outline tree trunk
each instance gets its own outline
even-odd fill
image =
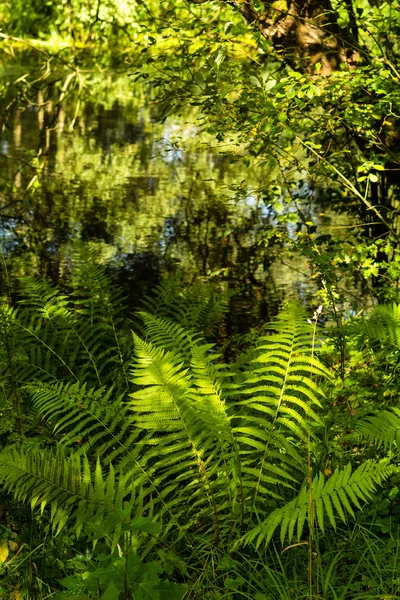
[[[352,5],[352,0],[346,0],[348,23],[346,27],[339,25],[337,13],[333,9],[330,0],[280,0],[271,3],[267,0],[247,0],[243,2],[239,0],[233,0],[232,4],[236,7],[248,22],[258,29],[261,34],[272,42],[275,49],[282,54],[286,61],[294,67],[308,69],[317,63],[322,64],[320,73],[327,74],[338,68],[342,64],[346,64],[350,68],[356,64],[359,58],[358,49],[358,32],[356,20]]]

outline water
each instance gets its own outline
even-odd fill
[[[267,232],[275,225],[273,212],[259,191],[271,175],[262,168],[249,169],[240,161],[232,162],[234,147],[219,146],[196,126],[196,114],[190,111],[160,123],[155,118],[157,103],[144,88],[122,75],[104,74],[78,92],[73,92],[60,103],[60,86],[41,85],[31,91],[30,103],[13,104],[0,138],[0,229],[3,251],[9,271],[16,275],[38,274],[61,284],[67,275],[72,242],[79,240],[89,245],[97,257],[123,286],[133,306],[164,277],[180,272],[183,283],[211,279],[228,289],[237,290],[230,316],[234,331],[242,332],[275,314],[284,296],[312,293],[305,262],[283,261],[281,242],[264,243]],[[14,77],[18,64],[9,68]]]

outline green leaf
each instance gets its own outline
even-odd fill
[[[63,587],[67,588],[77,587],[82,585],[81,578],[77,576],[69,576],[59,581]]]
[[[271,79],[266,82],[264,86],[265,91],[269,91],[270,90],[274,87],[275,87],[276,83],[277,83],[275,79]]]
[[[0,541],[0,563],[4,563],[5,562],[7,558],[9,553],[8,541],[7,539],[3,539],[1,540]]]
[[[129,527],[130,530],[140,531],[153,534],[154,535],[160,535],[162,528],[161,523],[157,522],[150,518],[146,517],[137,517],[130,522]]]
[[[184,584],[178,584],[173,582],[165,581],[160,581],[157,588],[160,593],[160,600],[181,600],[185,595],[188,590],[188,586]]]
[[[259,88],[262,88],[262,84],[260,82],[258,78],[252,75],[249,77],[249,81],[255,86]]]
[[[289,99],[293,99],[296,95],[296,91],[295,87],[291,86],[290,86],[286,94]]]
[[[196,84],[201,88],[204,89],[205,87],[205,83],[204,78],[201,72],[197,71],[196,71],[193,76]]]
[[[110,582],[107,588],[104,593],[101,597],[102,600],[119,600],[121,590],[118,589],[114,583],[115,582]]]

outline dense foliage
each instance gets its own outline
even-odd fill
[[[371,395],[363,376],[364,365],[354,364],[351,377],[359,382],[355,400],[332,380],[333,355],[326,341],[322,348],[316,328],[320,310],[309,321],[300,305],[287,305],[275,323],[267,327],[234,363],[224,365],[216,339],[230,299],[204,284],[183,292],[175,281],[163,283],[132,320],[124,316],[122,296],[89,255],[75,252],[68,294],[40,280],[20,280],[16,305],[2,304],[2,451],[0,455],[0,477],[8,499],[4,507],[2,532],[3,594],[32,597],[62,588],[55,597],[147,598],[220,597],[223,588],[235,598],[240,589],[247,597],[282,597],[282,583],[261,579],[250,564],[258,564],[272,540],[293,551],[298,542],[317,552],[331,531],[349,527],[347,536],[364,522],[357,512],[372,502],[375,531],[393,534],[390,522],[375,517],[383,497],[376,490],[383,485],[386,509],[396,514],[398,468],[396,458],[400,415],[393,380],[400,336],[397,305],[378,308],[367,320],[352,325],[352,360],[367,361],[376,378],[383,371],[386,381]],[[343,575],[326,568],[323,550],[317,566],[310,562],[308,577],[315,571],[344,585]],[[297,583],[299,598],[307,591],[307,568]],[[398,585],[384,576],[381,590],[394,591]],[[353,597],[361,574],[356,570],[348,592]],[[23,575],[25,561],[41,573]],[[39,542],[41,536],[54,540],[51,549]],[[248,574],[244,578],[239,565],[245,558]]]
[[[120,0],[4,1],[1,6],[0,138],[0,229],[2,250],[0,320],[0,597],[14,600],[41,599],[167,600],[172,599],[351,600],[400,598],[399,560],[400,550],[400,414],[398,376],[400,351],[399,244],[399,54],[400,8],[397,0],[293,1],[153,0],[147,3]]]

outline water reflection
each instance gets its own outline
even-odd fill
[[[266,233],[274,224],[274,211],[254,191],[267,181],[270,174],[262,169],[252,172],[239,162],[232,163],[228,151],[224,155],[213,149],[206,135],[197,131],[191,114],[169,119],[163,124],[155,122],[143,90],[119,76],[98,89],[94,87],[78,98],[73,94],[60,105],[56,88],[39,89],[34,102],[24,109],[15,106],[1,135],[0,148],[1,219],[3,248],[11,271],[18,275],[36,273],[60,283],[65,276],[71,241],[78,239],[96,248],[100,259],[124,286],[133,305],[161,278],[179,271],[184,281],[213,277],[227,287],[238,290],[232,305],[229,325],[236,331],[246,330],[248,326],[273,317],[285,292],[295,291],[303,275],[287,269],[284,282],[275,264],[282,251],[278,243],[270,244],[266,251],[263,242]]]

